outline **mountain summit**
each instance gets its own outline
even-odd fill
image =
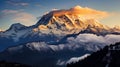
[[[106,34],[112,31],[110,29],[108,26],[103,25],[97,21],[98,20],[92,17],[90,17],[91,15],[91,13],[99,14],[99,12],[91,9],[89,8],[83,8],[79,6],[75,6],[75,7],[65,10],[66,9],[58,10],[50,11],[50,12],[44,15],[43,16],[36,25],[36,29],[35,27],[34,31],[40,31],[44,33],[49,33],[51,32],[55,34],[74,34],[72,33],[76,34],[82,31],[86,32],[87,33],[92,32],[90,33],[102,34]]]
[[[16,24],[12,24],[10,28],[7,30],[21,30],[26,28],[26,26],[19,23],[14,23]]]

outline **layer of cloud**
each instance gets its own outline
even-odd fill
[[[110,44],[114,44],[116,42],[120,42],[120,35],[114,35],[110,34],[105,36],[99,36],[92,34],[80,34],[76,37],[78,38],[71,38],[73,37],[69,38],[68,37],[68,42],[69,40],[72,44],[72,42],[75,43],[87,42],[91,42],[92,45],[92,42],[97,44],[98,43],[104,43],[109,45]]]
[[[102,48],[107,45],[117,42],[120,42],[120,35],[113,35],[99,36],[92,34],[80,34],[75,38],[72,37],[68,38],[67,42],[68,40],[68,43],[64,44],[52,45],[51,43],[51,45],[44,42],[36,42],[28,43],[25,45],[21,45],[20,45],[16,47],[8,48],[8,51],[11,52],[16,52],[14,53],[18,52],[19,54],[19,51],[25,51],[23,50],[24,46],[25,46],[25,49],[30,49],[32,53],[33,50],[33,52],[36,51],[40,53],[47,53],[47,55],[45,57],[43,56],[40,58],[45,59],[48,61],[51,61],[50,64],[52,63],[59,66],[66,66],[64,65],[71,62],[75,62],[81,59],[82,59],[88,55],[86,55],[84,56],[82,55],[86,54],[90,54],[92,50],[92,52],[94,52]],[[54,61],[55,60],[46,59],[46,57],[51,57],[57,59]],[[82,56],[84,57],[79,57]]]
[[[39,51],[39,50],[43,49],[44,50],[51,49],[55,51],[70,50],[74,51],[75,50],[83,48],[86,50],[90,51],[94,51],[92,52],[99,50],[101,48],[102,48],[107,45],[113,44],[117,42],[120,42],[120,35],[111,35],[113,34],[104,36],[99,36],[92,34],[80,34],[75,38],[71,37],[70,36],[67,40],[68,43],[64,44],[52,45],[48,45],[47,43],[43,42],[35,42],[27,44],[28,45],[30,46],[31,45],[34,49]]]
[[[12,10],[6,9],[2,11],[3,14],[1,15],[6,16],[11,16],[12,18],[13,23],[14,22],[18,22],[26,25],[31,25],[35,23],[36,19],[36,17],[29,13],[25,12],[22,10]]]
[[[90,51],[94,51],[93,52],[100,49],[101,48],[102,48],[107,45],[113,44],[117,42],[120,42],[120,35],[111,35],[113,34],[104,36],[99,36],[92,34],[79,34],[76,38],[70,37],[72,38],[68,38],[68,40],[69,44],[66,44],[62,45],[62,47],[59,45],[59,47],[55,48],[55,45],[53,49],[53,46],[52,49],[57,50],[59,50],[57,49],[62,48],[61,50],[63,50],[67,48],[71,50],[75,50],[76,52],[77,49],[81,49],[81,47],[86,50]],[[73,57],[66,61],[64,60],[65,61],[59,60],[57,61],[57,65],[66,65],[64,64],[75,62],[80,60],[83,59],[89,55],[87,53],[87,55],[79,57]]]
[[[69,15],[74,14],[90,19],[91,18],[97,19],[101,19],[106,17],[110,15],[109,14],[108,12],[96,10],[91,8],[85,7],[76,6],[72,8],[67,10],[59,10],[53,11],[54,15],[58,15],[67,14],[71,14]]]

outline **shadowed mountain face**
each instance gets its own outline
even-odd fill
[[[87,18],[82,15],[84,13],[81,8],[82,7],[77,6],[67,10],[57,10],[51,11],[43,16],[36,24],[28,27],[18,23],[16,24],[11,25],[11,27],[7,30],[3,32],[0,32],[0,50],[2,51],[0,54],[0,60],[4,60],[12,62],[16,62],[26,64],[33,66],[41,66],[48,67],[65,66],[68,60],[73,57],[78,57],[88,53],[88,54],[96,51],[102,48],[108,44],[113,43],[119,41],[120,35],[119,37],[120,31],[120,30],[118,27],[114,29],[107,26],[101,24],[95,19]],[[90,11],[92,10],[90,9],[86,9]],[[46,66],[46,62],[47,60],[47,64]]]
[[[82,60],[79,61],[79,62],[68,64],[67,67],[120,67],[120,58],[119,60],[120,54],[120,42],[118,43],[117,43],[113,45],[107,46],[104,48],[96,52],[95,52],[86,58]]]

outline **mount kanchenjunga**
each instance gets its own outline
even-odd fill
[[[77,15],[76,11],[78,12],[80,9],[81,8],[77,6],[68,10],[58,10],[52,11],[43,16],[40,21],[35,25],[38,27],[33,30],[35,31],[39,31],[39,30],[44,33],[48,33],[52,32],[52,33],[61,35],[62,34],[76,34],[82,31],[86,30],[85,32],[87,33],[92,32],[90,33],[95,33],[99,35],[104,33],[105,34],[109,33],[111,32],[109,27],[106,26],[99,23],[97,20],[93,19],[86,18],[80,15],[79,12]]]
[[[113,33],[116,34],[120,34],[120,29],[113,29],[99,23],[97,20],[84,17],[81,14],[81,8],[80,6],[76,6],[72,8],[67,10],[63,9],[64,10],[55,10],[51,11],[44,15],[43,16],[35,25],[31,26],[28,27],[18,23],[17,24],[13,24],[9,29],[5,31],[0,33],[0,44],[5,45],[1,47],[5,47],[11,45],[17,45],[22,43],[26,43],[36,41],[40,41],[44,42],[42,41],[52,44],[62,43],[68,38],[66,37],[71,37],[72,35],[72,37],[76,36],[81,33],[93,33],[99,35],[104,35]]]

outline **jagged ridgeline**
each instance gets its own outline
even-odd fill
[[[100,50],[96,52],[95,52],[86,58],[82,60],[80,60],[80,61],[75,63],[67,64],[67,67],[120,67],[120,57],[119,59],[120,55],[120,42],[117,43],[113,44],[112,44],[109,46],[107,46]]]

